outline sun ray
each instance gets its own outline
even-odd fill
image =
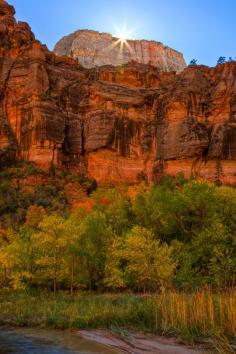
[[[131,54],[134,54],[134,51],[128,42],[127,40],[125,43],[127,47]]]
[[[114,42],[113,42],[108,46],[103,50],[105,51],[110,51],[111,50],[119,44],[120,40],[119,39],[117,40]]]

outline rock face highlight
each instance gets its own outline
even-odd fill
[[[80,30],[62,38],[55,46],[54,53],[61,56],[65,55],[77,60],[79,64],[80,64],[86,68],[92,68],[97,66],[110,65],[117,66],[134,61],[141,64],[149,64],[158,68],[162,71],[182,71],[186,66],[182,53],[165,46],[159,42],[143,40],[127,40],[127,44],[119,42],[119,39],[114,37],[107,33],[100,33],[96,31],[86,30]]]
[[[154,66],[135,63],[130,63],[122,67],[105,66],[98,69],[85,69],[74,60],[67,57],[59,57],[35,40],[29,26],[14,19],[14,9],[2,0],[0,7],[0,167],[14,157],[33,161],[43,168],[59,168],[73,170],[95,179],[100,183],[138,182],[143,180],[156,181],[166,174],[174,176],[182,170],[186,177],[194,177],[220,183],[236,184],[236,62],[221,64],[214,68],[202,66],[189,66],[180,73],[170,72],[162,72]]]

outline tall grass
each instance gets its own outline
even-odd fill
[[[156,325],[156,329],[162,330],[164,333],[168,333],[172,331],[175,333],[189,334],[193,337],[210,336],[215,335],[215,333],[221,333],[226,336],[233,338],[236,334],[236,290],[228,290],[227,292],[214,294],[208,288],[207,290],[201,291],[191,294],[187,294],[175,292],[171,292],[155,297]]]
[[[6,324],[16,326],[38,326],[43,327],[88,329],[89,328],[125,328],[129,330],[142,330],[167,335],[179,336],[190,341],[195,339],[212,338],[217,338],[219,346],[221,342],[219,338],[227,338],[235,341],[236,329],[236,290],[231,289],[223,293],[213,293],[209,290],[204,290],[190,294],[181,293],[173,291],[157,295],[111,294],[96,295],[92,294],[78,294],[72,297],[65,293],[59,293],[55,296],[46,292],[35,293],[31,292],[12,292],[4,291],[0,292],[0,324]]]

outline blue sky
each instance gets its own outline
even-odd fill
[[[236,0],[128,0],[23,0],[8,0],[14,6],[17,12],[16,16],[18,20],[27,21],[38,39],[52,49],[59,38],[78,29],[91,29],[116,34],[115,26],[122,28],[124,24],[128,30],[134,29],[133,38],[140,39],[147,39],[159,41],[183,53],[187,63],[193,58],[197,58],[199,63],[214,66],[219,56],[236,57]]]

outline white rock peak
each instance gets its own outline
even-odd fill
[[[149,64],[158,68],[162,71],[182,71],[186,66],[183,54],[164,45],[160,42],[144,40],[127,40],[123,43],[117,38],[108,33],[100,33],[96,31],[88,30],[79,30],[71,34],[62,38],[56,45],[54,49],[55,54],[62,56],[65,55],[74,58],[84,67],[89,68],[106,65],[118,66],[133,61],[143,64]]]

